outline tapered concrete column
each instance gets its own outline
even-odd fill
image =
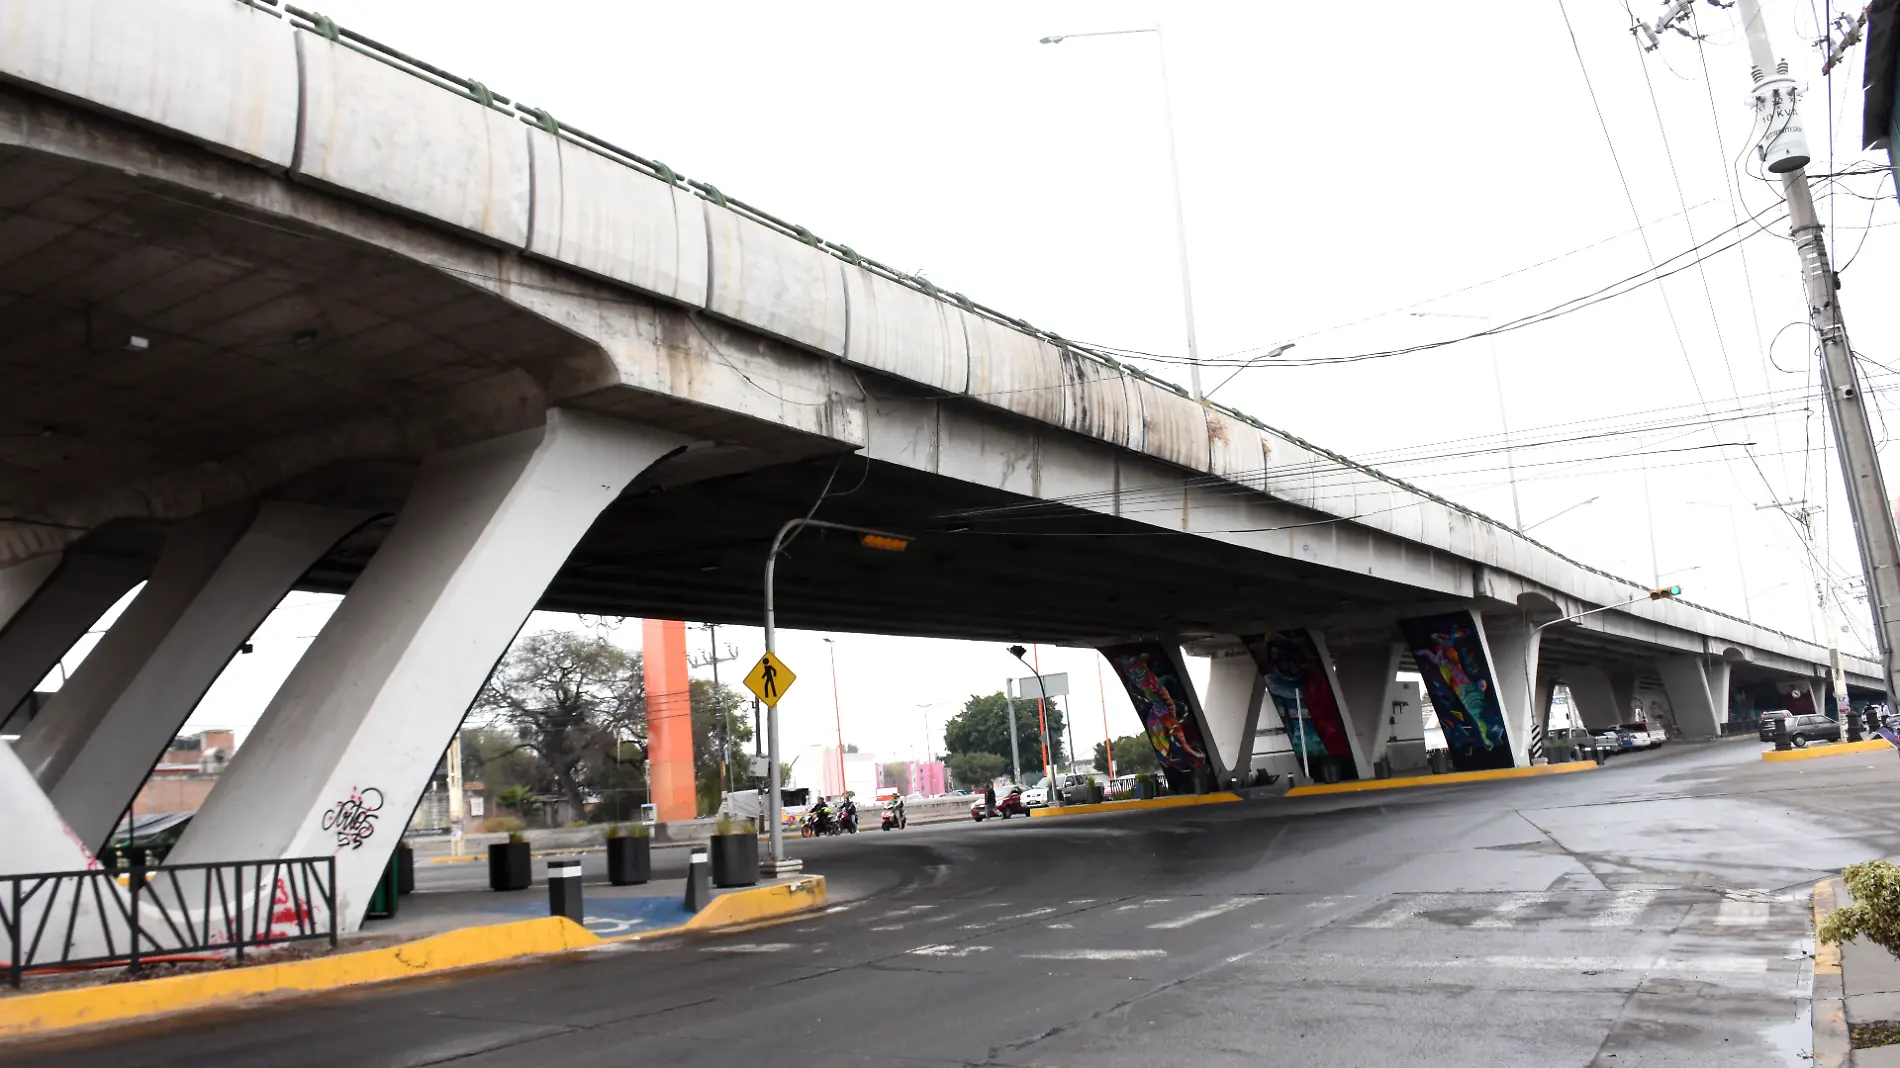
[[[6,848],[0,850],[0,875],[84,870],[97,866],[95,859],[68,827],[44,792],[8,744],[0,742],[0,813],[4,814],[6,829]]]
[[[427,779],[474,697],[567,556],[596,518],[642,470],[686,442],[672,434],[557,408],[543,428],[439,454],[425,463],[390,535],[284,683],[171,857],[179,863],[336,854],[339,922],[354,929]]]
[[[1659,660],[1655,666],[1662,679],[1677,729],[1686,738],[1709,738],[1719,734],[1721,725],[1726,719],[1726,677],[1720,679],[1718,687],[1712,685],[1707,661],[1701,656],[1688,655]],[[1726,675],[1727,664],[1721,664],[1722,675]]]
[[[1555,677],[1540,676],[1534,693],[1532,711],[1532,721],[1538,728],[1539,737],[1547,735],[1549,731],[1555,689],[1557,682]]]
[[[1388,642],[1379,645],[1346,647],[1333,650],[1333,660],[1338,681],[1343,716],[1349,724],[1355,759],[1365,769],[1361,775],[1370,777],[1372,768],[1384,754],[1391,732],[1387,729],[1390,716],[1388,703],[1404,647],[1401,643]]]
[[[1561,676],[1571,695],[1573,705],[1586,728],[1595,731],[1610,729],[1620,722],[1614,688],[1607,673],[1596,665],[1566,665],[1562,670]]]
[[[10,710],[20,703],[109,608],[150,573],[154,564],[148,559],[75,549],[58,556],[25,562],[5,571],[3,599],[16,604],[0,628],[0,706]]]
[[[1412,652],[1443,730],[1453,767],[1461,772],[1523,766],[1526,747],[1525,712],[1530,682],[1536,674],[1536,635],[1520,616],[1494,622],[1502,642],[1494,645],[1487,627],[1474,611],[1458,611],[1398,620],[1398,626]]]
[[[95,852],[103,847],[158,758],[234,654],[309,567],[370,514],[291,503],[268,502],[258,506],[226,510],[183,523],[172,532],[146,586],[20,739],[18,752],[81,841]]]
[[[1543,717],[1535,707],[1541,634],[1532,621],[1518,615],[1488,616],[1484,620],[1484,634],[1489,651],[1511,743],[1512,758],[1516,767],[1527,766],[1531,760],[1532,724]]]
[[[1207,693],[1201,701],[1212,759],[1217,767],[1225,770],[1226,778],[1244,783],[1251,769],[1253,742],[1258,727],[1261,705],[1265,695],[1265,680],[1245,647],[1219,650],[1210,659],[1210,672]]]

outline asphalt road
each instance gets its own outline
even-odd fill
[[[1615,1066],[1804,1065],[1811,942],[1803,896],[1820,876],[1856,861],[1900,853],[1900,761],[1853,756],[1765,766],[1752,742],[1670,747],[1586,774],[1492,784],[976,826],[953,825],[800,844],[841,902],[827,914],[731,934],[625,945],[537,964],[316,997],[0,1051],[9,1064],[74,1066],[511,1065],[986,1065]]]

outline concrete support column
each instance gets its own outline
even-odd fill
[[[1265,680],[1252,657],[1244,647],[1217,651],[1210,659],[1209,690],[1201,702],[1211,759],[1216,767],[1225,770],[1224,781],[1237,781],[1243,785],[1251,770],[1253,743],[1258,727],[1261,705],[1265,696]]]
[[[10,711],[20,703],[109,608],[150,573],[154,564],[149,559],[74,549],[63,554],[29,561],[7,569],[0,581],[0,598],[14,606],[0,626],[0,706]]]
[[[4,814],[6,829],[6,848],[0,851],[0,875],[87,870],[98,866],[94,856],[68,827],[54,806],[10,745],[0,742],[0,813]]]
[[[101,850],[159,756],[231,658],[306,570],[328,549],[368,517],[366,513],[271,501],[260,506],[228,509],[180,524],[169,537],[148,584],[20,739],[17,751],[83,844]]]
[[[426,461],[393,530],[333,616],[285,681],[171,857],[179,863],[336,854],[339,923],[354,929],[434,766],[485,680],[565,559],[602,510],[642,471],[686,442],[672,434],[558,408],[548,413],[546,427],[442,453]]]
[[[1703,656],[1686,655],[1659,660],[1655,666],[1662,679],[1677,731],[1688,738],[1710,738],[1720,734],[1720,725],[1726,720],[1726,678],[1721,679],[1719,689],[1712,687],[1708,663]],[[1722,664],[1723,674],[1726,675],[1726,664]]]
[[[1548,736],[1556,683],[1555,676],[1540,675],[1533,694],[1532,721],[1538,728],[1539,737]]]
[[[1391,713],[1387,704],[1404,648],[1402,643],[1388,642],[1375,645],[1342,647],[1333,650],[1333,665],[1336,672],[1342,715],[1348,725],[1355,761],[1361,769],[1361,778],[1371,778],[1373,767],[1385,753],[1386,743],[1393,733],[1387,729]]]
[[[1542,718],[1535,708],[1541,635],[1532,621],[1520,615],[1486,616],[1484,623],[1484,633],[1503,710],[1514,766],[1526,766],[1531,762],[1532,723]]]
[[[1573,704],[1587,730],[1598,731],[1613,728],[1625,718],[1619,711],[1615,687],[1607,672],[1597,665],[1568,665],[1563,669],[1562,677],[1571,695]]]

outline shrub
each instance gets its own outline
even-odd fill
[[[509,844],[524,843],[528,841],[524,833],[520,831],[511,831],[508,835],[508,840]]]
[[[605,837],[610,839],[627,838],[643,838],[648,837],[648,826],[643,822],[629,824],[621,823],[611,824],[606,831]]]
[[[1900,867],[1886,861],[1873,861],[1848,867],[1844,873],[1844,879],[1855,900],[1854,904],[1838,909],[1823,921],[1817,936],[1822,943],[1837,944],[1862,936],[1900,958]]]
[[[492,817],[483,820],[478,826],[479,833],[488,833],[513,832],[522,830],[525,826],[524,822],[520,819],[515,817]]]

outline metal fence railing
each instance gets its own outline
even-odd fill
[[[8,982],[17,989],[26,975],[123,964],[134,974],[147,964],[232,955],[242,961],[246,950],[321,939],[337,944],[335,860],[332,856],[275,860],[117,868],[0,876],[0,936],[6,940]]]

